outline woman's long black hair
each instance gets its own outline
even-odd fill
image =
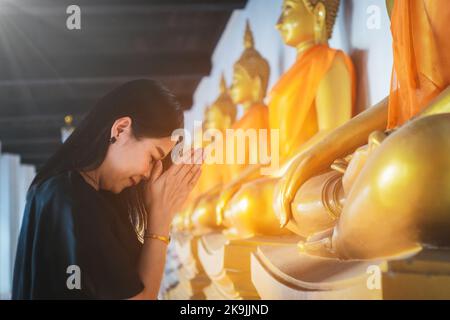
[[[173,131],[184,126],[183,113],[176,99],[166,88],[156,81],[143,79],[128,82],[116,88],[99,100],[95,106],[79,124],[72,134],[59,148],[56,152],[41,168],[31,184],[30,189],[38,186],[47,179],[61,173],[73,170],[92,170],[98,168],[102,163],[106,155],[110,141],[111,129],[113,124],[117,119],[127,116],[132,119],[132,132],[137,139],[144,137],[158,138],[171,136]],[[143,198],[143,182],[137,186],[124,189],[120,194],[115,196],[115,201],[122,209],[127,211],[141,241],[147,218]]]

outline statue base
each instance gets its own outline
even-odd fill
[[[348,299],[352,300],[361,299],[381,299],[381,289],[369,289],[367,283],[371,274],[366,273],[370,266],[380,267],[380,262],[346,261],[311,256],[300,252],[296,242],[283,246],[276,247],[268,246],[260,246],[252,256],[251,260],[252,280],[262,299],[283,300],[343,300]]]
[[[284,247],[259,246],[251,258],[251,267],[252,281],[262,299],[285,300],[325,300],[410,299],[450,299],[450,250],[434,249],[423,250],[415,256],[393,260],[363,261],[355,260],[345,261],[336,259],[315,257],[299,252],[295,243]]]
[[[233,240],[228,239],[221,233],[213,233],[203,236],[199,239],[198,250],[199,258],[204,269],[213,283],[205,289],[205,293],[209,299],[246,300],[254,300],[261,298],[252,282],[251,267],[251,256],[259,246],[278,246],[300,240],[296,237],[291,236],[277,237],[254,237],[245,239]]]
[[[204,292],[204,288],[208,286],[211,282],[202,267],[198,259],[197,245],[199,237],[183,232],[174,234],[173,239],[178,257],[181,263],[180,267],[177,271],[178,281],[178,285],[168,291],[166,295],[166,299],[179,300],[202,300],[206,299]]]

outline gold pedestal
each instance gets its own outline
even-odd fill
[[[174,238],[176,251],[181,264],[180,268],[178,270],[178,274],[179,282],[177,286],[170,290],[166,296],[168,299],[179,300],[201,300],[205,299],[204,288],[208,286],[211,282],[199,262],[197,249],[198,237],[185,233],[175,233]]]
[[[205,289],[205,293],[208,299],[241,299],[250,300],[261,299],[252,282],[251,267],[251,254],[255,252],[257,247],[262,245],[267,246],[277,246],[282,245],[287,242],[293,242],[292,237],[254,237],[246,239],[234,240],[230,240],[220,233],[214,233],[200,237],[198,248],[199,258],[206,273],[212,281],[211,285]],[[297,237],[294,238],[298,241]]]
[[[260,246],[252,256],[251,263],[252,280],[262,299],[282,300],[280,299],[293,300],[324,299],[328,300],[335,299],[381,299],[381,289],[368,289],[367,282],[370,275],[367,271],[370,265],[379,266],[380,262],[344,261],[315,257],[300,253],[296,241],[282,246]]]
[[[450,299],[450,250],[441,249],[425,250],[411,257],[387,261],[345,261],[334,259],[321,258],[299,253],[297,246],[293,244],[282,247],[262,246],[252,255],[251,262],[252,280],[262,299],[291,299],[295,300],[316,299],[349,299],[353,300],[368,299]],[[373,279],[379,277],[380,286],[373,286]],[[379,270],[378,274],[373,270]]]

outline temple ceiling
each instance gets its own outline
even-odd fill
[[[73,114],[75,125],[100,97],[116,86],[126,81],[138,78],[152,78],[162,81],[174,92],[185,110],[192,106],[192,95],[202,77],[210,73],[211,65],[211,56],[233,10],[245,7],[246,0],[129,0],[125,1],[111,0],[57,0],[12,0],[2,2],[0,10],[0,138],[3,152],[20,154],[23,163],[41,165],[60,144],[61,132],[65,115]],[[81,9],[81,30],[70,30],[66,27],[67,7],[75,2]]]

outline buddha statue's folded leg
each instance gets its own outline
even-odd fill
[[[367,163],[356,180],[348,196],[340,218],[333,235],[333,248],[340,258],[366,259],[406,254],[417,250],[424,246],[450,246],[450,164],[450,114],[440,114],[424,117],[410,122],[388,137],[383,143],[368,159]]]
[[[296,195],[292,204],[293,219],[295,227],[294,232],[307,240],[334,227],[337,218],[341,209],[340,208],[344,199],[344,194],[342,184],[342,174],[333,170],[331,170],[325,173],[309,179],[299,190]]]
[[[300,187],[308,180],[329,170],[334,161],[337,159],[345,157],[353,152],[360,147],[367,143],[368,137],[373,131],[385,129],[387,124],[388,102],[387,97],[377,105],[372,107],[353,118],[343,125],[332,131],[318,143],[301,153],[297,155],[284,176],[280,181],[276,193],[274,206],[280,219],[280,225],[290,227],[292,224],[292,214],[291,205]]]
[[[444,90],[420,113],[399,129],[399,133],[387,141],[388,146],[384,146],[375,159],[371,161],[364,170],[349,170],[344,176],[343,182],[347,197],[345,204],[343,217],[334,235],[334,249],[339,256],[346,257],[367,258],[413,251],[427,243],[429,238],[432,244],[440,242],[440,235],[435,239],[432,233],[426,235],[422,233],[429,225],[419,225],[419,219],[414,217],[422,212],[436,226],[436,218],[433,214],[440,204],[445,207],[448,197],[442,194],[446,189],[448,178],[444,173],[449,169],[445,154],[449,152],[445,144],[438,141],[447,134],[448,120],[450,109],[450,87]],[[372,218],[382,216],[383,218],[366,226],[377,232],[374,240],[371,236],[371,232],[366,233],[365,238],[367,250],[347,252],[348,248],[355,250],[354,244],[361,244],[353,231],[364,229],[363,225],[360,229],[350,217],[366,217],[363,221],[367,222],[371,214]],[[370,153],[374,152],[384,139],[378,134],[372,136],[369,142],[373,146]],[[448,221],[444,210],[438,218],[443,227],[448,226]],[[408,157],[402,164],[402,157]],[[392,220],[384,219],[385,214]],[[383,168],[382,161],[387,161]],[[378,232],[383,229],[386,233]],[[437,189],[432,188],[434,183]],[[391,217],[387,212],[392,212]],[[438,166],[432,166],[435,162]]]
[[[197,199],[194,207],[193,207],[189,217],[189,223],[194,233],[201,234],[213,230],[219,230],[220,227],[217,221],[215,211],[216,203],[221,191],[221,187],[220,186],[211,190]]]
[[[359,177],[366,164],[367,160],[382,143],[387,136],[383,132],[375,131],[369,137],[369,144],[360,148],[351,155],[351,159],[347,167],[341,165],[336,166],[336,161],[333,166],[337,169],[335,173],[331,171],[317,176],[306,181],[300,188],[296,194],[291,206],[293,215],[291,222],[288,227],[296,233],[308,238],[301,246],[302,249],[312,254],[323,255],[329,256],[332,251],[330,239],[324,239],[333,235],[333,232],[327,232],[333,227],[340,215],[342,210],[342,205],[348,206],[345,201],[356,181]],[[444,114],[450,112],[450,90],[446,89],[425,110],[411,121],[413,122],[422,118],[438,114]],[[345,172],[340,180],[338,172]]]
[[[193,230],[196,233],[201,233],[207,230],[212,229],[219,228],[216,218],[215,211],[215,206],[219,195],[222,188],[222,184],[219,184],[197,197],[191,202],[186,214],[185,215],[185,222],[186,228]]]
[[[281,229],[272,206],[274,191],[278,178],[267,177],[255,180],[250,183],[244,184],[230,200],[226,205],[224,209],[223,223],[226,228],[225,234],[231,238],[248,238],[257,235],[263,235],[270,236],[292,234],[289,230]]]
[[[335,226],[341,214],[346,196],[364,167],[369,156],[381,143],[385,139],[386,135],[382,132],[376,131],[369,136],[369,143],[344,159],[339,159],[334,162],[329,171],[320,175],[314,177],[305,182],[298,191],[292,203],[292,221],[289,226],[291,230],[305,238],[300,245],[302,250],[314,255],[322,255],[329,256],[333,254],[331,251],[331,242],[332,230]]]
[[[244,184],[252,181],[260,177],[260,165],[250,165],[245,170],[231,181],[225,185],[221,193],[218,197],[215,210],[216,214],[217,223],[222,225],[223,221],[224,211],[230,199],[232,199],[242,186]]]

